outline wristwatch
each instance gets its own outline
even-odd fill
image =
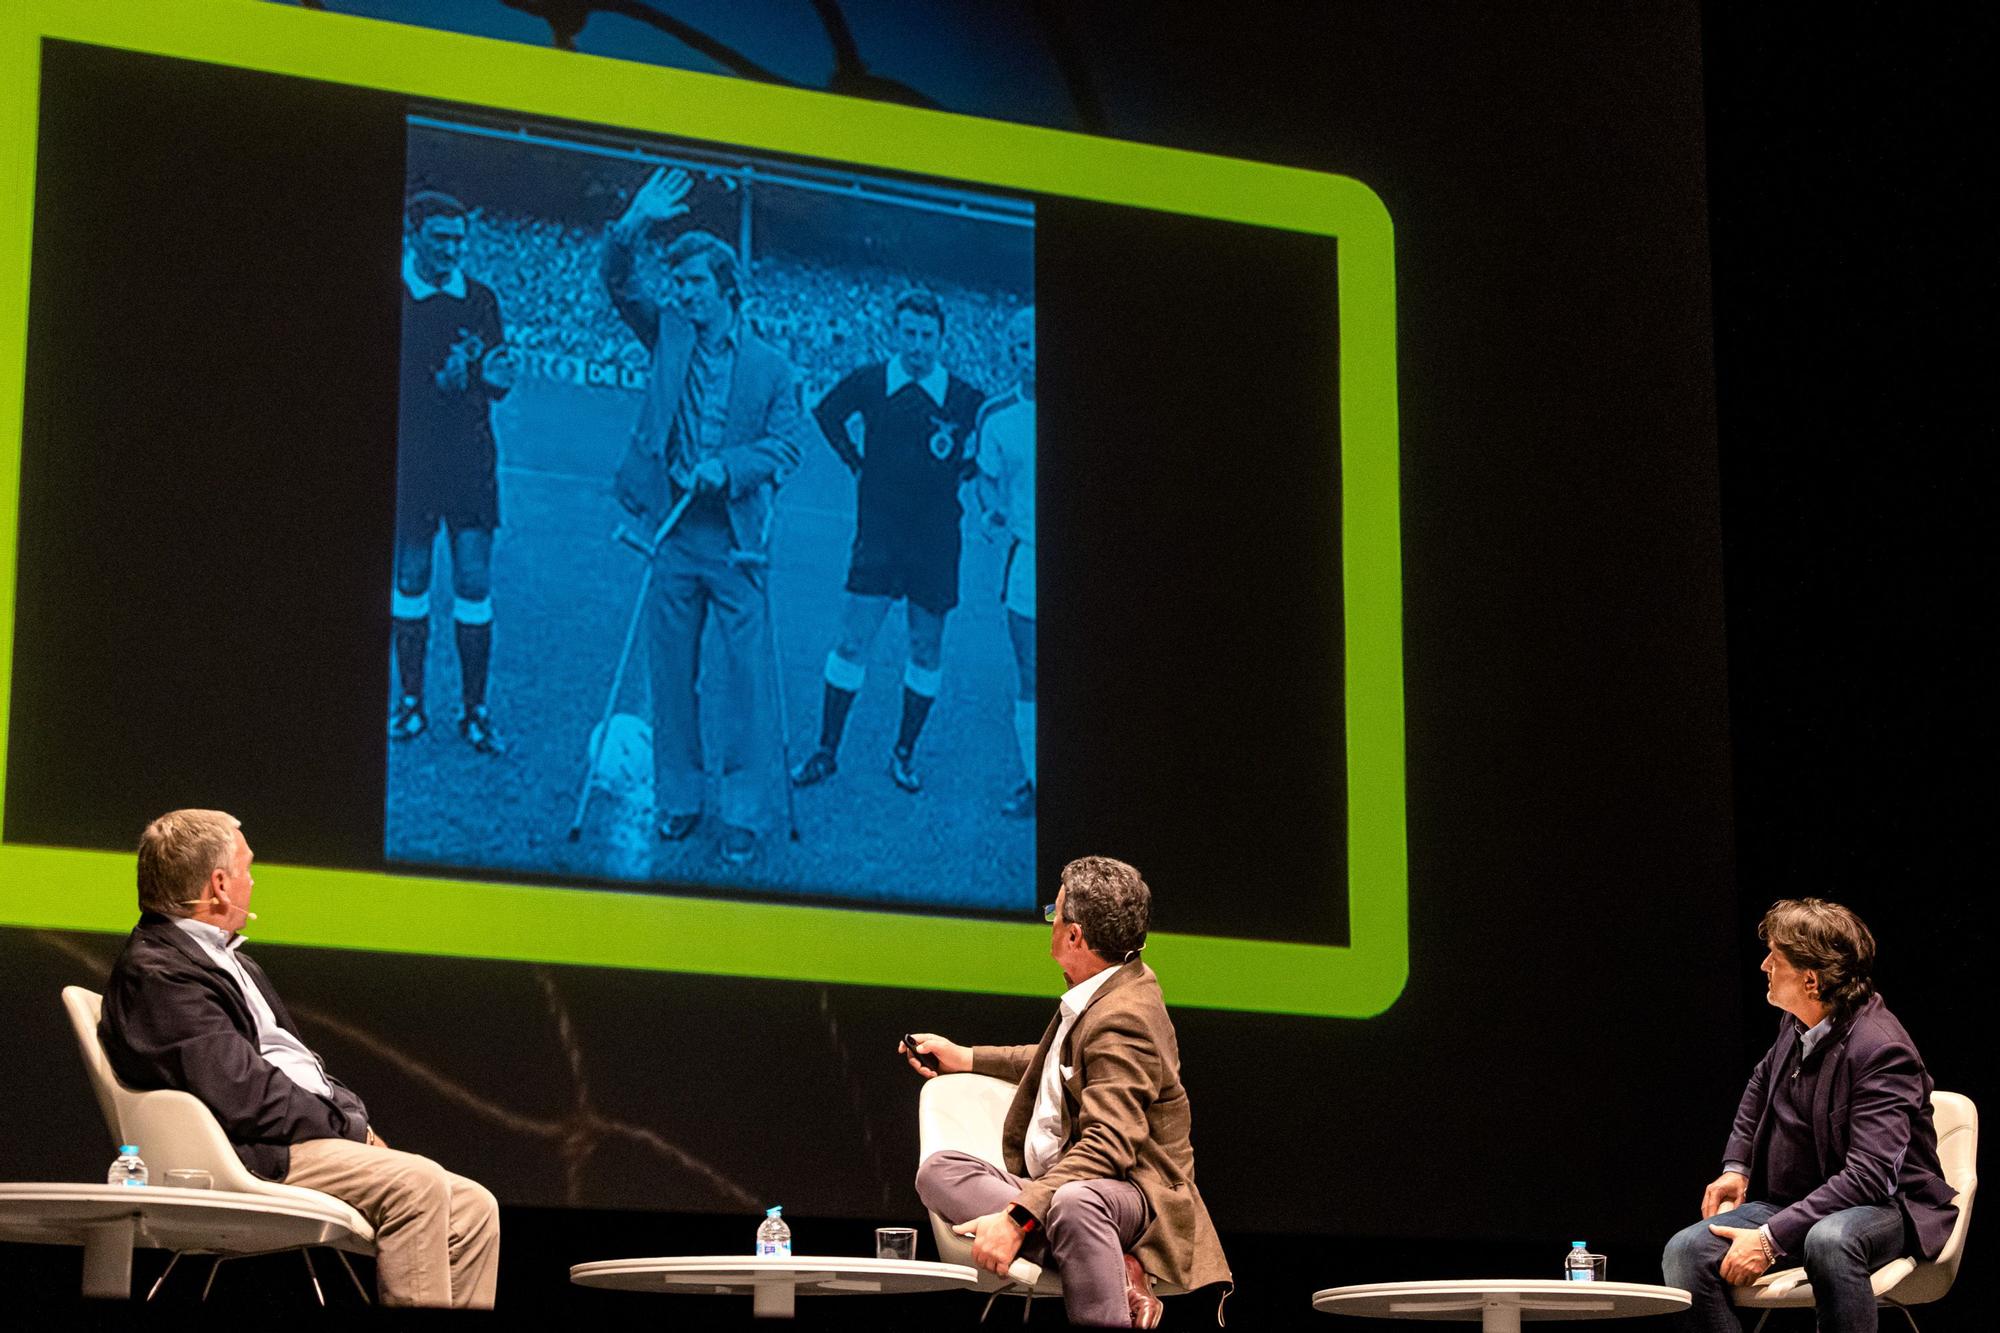
[[[1009,1205],[1005,1211],[1008,1218],[1018,1226],[1024,1234],[1034,1232],[1040,1224],[1038,1219],[1021,1204],[1014,1203]]]

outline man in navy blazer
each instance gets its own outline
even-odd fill
[[[782,354],[744,327],[739,257],[729,244],[702,230],[683,231],[663,253],[669,301],[654,301],[637,278],[636,247],[654,226],[688,212],[684,199],[693,185],[685,170],[657,170],[607,232],[600,277],[627,326],[652,353],[650,381],[614,485],[621,505],[655,529],[684,496],[689,502],[656,555],[648,616],[654,724],[655,792],[659,836],[670,843],[689,839],[702,819],[708,783],[696,686],[704,623],[713,616],[722,658],[707,687],[718,699],[720,854],[727,865],[747,865],[772,823],[785,776],[769,614],[769,532],[776,490],[798,465],[805,422],[792,369]]]
[[[178,810],[155,819],[143,833],[137,858],[141,916],[107,983],[98,1035],[112,1069],[127,1087],[186,1091],[208,1106],[249,1171],[263,1178],[333,1194],[359,1211],[376,1231],[378,1289],[383,1305],[493,1307],[500,1230],[496,1202],[486,1188],[419,1155],[390,1149],[372,1128],[365,1105],[299,1037],[297,1025],[260,967],[241,952],[243,926],[252,918],[252,853],[235,818],[217,810]]]
[[[1724,1172],[1703,1192],[1702,1220],[1672,1238],[1662,1258],[1666,1281],[1693,1296],[1684,1324],[1707,1333],[1740,1333],[1728,1288],[1749,1284],[1773,1266],[1803,1266],[1812,1284],[1821,1333],[1855,1333],[1877,1329],[1877,1306],[1869,1281],[1871,1272],[1904,1254],[1933,1258],[1951,1234],[1957,1211],[1940,1166],[1930,1104],[1933,1083],[1912,1040],[1872,987],[1875,940],[1856,914],[1837,904],[1809,899],[1778,901],[1763,918],[1757,935],[1770,949],[1760,969],[1768,976],[1768,1002],[1785,1011],[1775,1043],[1752,1072],[1723,1155]]]

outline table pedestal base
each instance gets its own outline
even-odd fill
[[[127,1216],[88,1227],[85,1235],[82,1292],[85,1297],[130,1299],[132,1258],[135,1234],[135,1218]]]
[[[753,1288],[753,1316],[760,1318],[778,1318],[789,1319],[795,1317],[796,1307],[796,1287],[793,1280],[788,1276],[781,1280],[755,1282]]]

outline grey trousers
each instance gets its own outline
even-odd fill
[[[383,1306],[419,1306],[491,1309],[494,1303],[499,1249],[499,1224],[496,1199],[483,1185],[452,1173],[421,1155],[339,1139],[317,1139],[292,1144],[285,1184],[316,1190],[343,1200],[366,1218],[376,1231],[378,1296]]]
[[[1124,1255],[1136,1244],[1150,1222],[1150,1210],[1139,1188],[1124,1180],[1071,1181],[1057,1188],[1040,1232],[1030,1235],[1024,1245],[1024,1257],[1052,1262],[1062,1281],[1067,1321],[1080,1326],[1131,1327],[1125,1295]],[[920,1165],[915,1186],[925,1206],[955,1225],[1002,1210],[1019,1194],[1023,1180],[970,1154],[947,1149],[930,1155]]]
[[[729,560],[734,543],[720,502],[700,500],[691,505],[656,557],[647,617],[654,721],[656,811],[660,817],[703,812],[708,782],[701,725],[701,694],[708,693],[712,736],[717,746],[719,815],[724,823],[761,834],[769,831],[783,775],[771,668],[772,648],[761,582],[769,570]],[[711,620],[716,628],[706,672],[701,663],[704,628]]]

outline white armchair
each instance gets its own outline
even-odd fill
[[[191,1094],[174,1090],[137,1091],[122,1084],[112,1071],[97,1035],[103,996],[80,986],[68,986],[61,992],[91,1085],[115,1144],[138,1144],[154,1182],[161,1183],[168,1171],[192,1167],[210,1172],[215,1189],[310,1201],[335,1210],[345,1223],[344,1230],[330,1225],[323,1244],[338,1251],[374,1256],[374,1231],[366,1219],[346,1203],[321,1192],[264,1180],[251,1173],[243,1164],[210,1110]],[[155,1294],[182,1253],[214,1254],[221,1258],[246,1257],[246,1253],[218,1246],[178,1251],[148,1296]],[[356,1278],[356,1289],[368,1296]],[[315,1293],[320,1288],[314,1273]]]

